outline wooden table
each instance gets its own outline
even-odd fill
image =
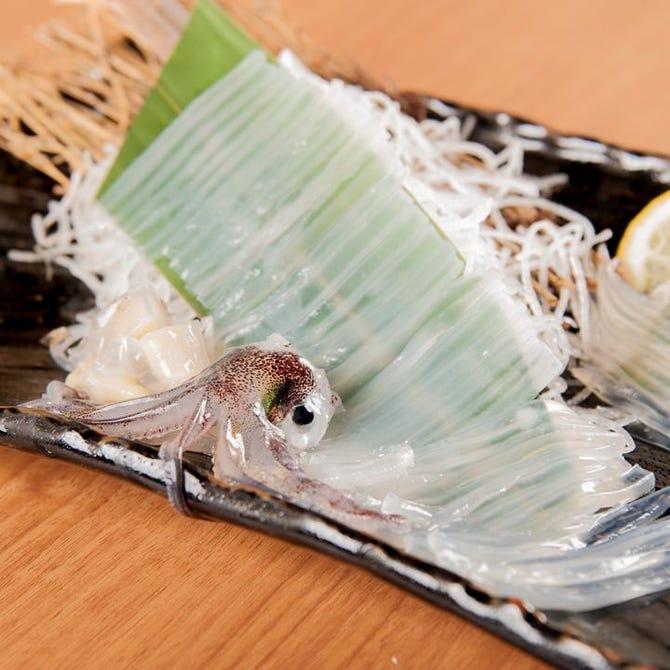
[[[165,500],[102,474],[2,448],[0,454],[0,664],[2,668],[76,667],[471,668],[540,668],[544,665],[510,645],[359,570],[316,553],[233,526],[181,518],[172,512]],[[430,92],[468,105],[514,112],[564,131],[590,135],[641,149],[670,153],[670,88],[667,83],[670,66],[670,5],[664,0],[564,0],[560,2],[473,0],[364,0],[344,10],[337,0],[283,0],[287,15],[324,47],[351,58],[375,76],[402,88]],[[27,26],[55,13],[46,0],[23,0],[0,9],[0,40],[25,45]]]

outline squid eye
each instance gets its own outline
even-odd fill
[[[330,402],[330,390],[327,386],[324,392],[320,387],[315,389],[310,393],[296,402],[283,417],[278,427],[283,431],[287,445],[293,449],[304,451],[317,445],[321,440],[326,432],[331,417],[333,413],[333,408]]]
[[[314,413],[301,404],[296,406],[293,411],[292,417],[292,421],[297,425],[302,426],[311,424],[314,419]]]

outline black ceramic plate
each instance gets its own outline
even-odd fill
[[[205,495],[188,497],[193,510],[203,515],[238,523],[312,547],[357,564],[445,608],[455,612],[560,667],[623,667],[640,664],[670,668],[670,594],[663,594],[588,613],[528,612],[521,605],[487,596],[454,574],[408,557],[379,542],[252,487],[220,486],[210,482],[207,463],[190,454],[186,466],[192,486],[201,486]],[[49,379],[61,376],[38,341],[49,329],[66,322],[91,301],[84,288],[64,273],[56,271],[53,281],[47,282],[41,267],[11,263],[4,258],[7,248],[31,248],[30,213],[45,209],[51,187],[49,180],[6,154],[0,153],[0,347],[0,404],[11,405],[40,395]],[[598,229],[612,228],[615,245],[627,222],[653,197],[670,186],[670,159],[633,153],[589,139],[554,135],[542,127],[501,113],[481,113],[450,104],[451,113],[474,119],[472,139],[497,149],[510,137],[520,138],[527,147],[525,171],[539,175],[564,172],[570,181],[555,194],[554,199],[587,215]],[[164,495],[164,472],[155,447],[121,441],[98,443],[98,434],[80,426],[81,439],[72,441],[72,430],[49,418],[6,411],[0,422],[0,441],[8,445],[95,467],[132,480]],[[632,459],[655,472],[659,486],[670,484],[670,451],[640,437]],[[417,115],[426,113],[426,98],[408,95],[403,99]],[[427,111],[429,115],[439,119],[439,112]]]

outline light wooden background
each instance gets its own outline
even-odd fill
[[[225,668],[496,668],[525,670],[544,666],[521,651],[355,568],[312,552],[234,526],[183,519],[172,512],[166,501],[143,490],[98,473],[0,448],[0,668],[140,667]],[[665,0],[505,0],[363,0],[352,4],[328,0],[283,0],[287,15],[323,46],[357,62],[375,76],[395,83],[398,88],[429,92],[469,105],[515,112],[567,132],[592,135],[639,149],[670,153],[670,4]],[[46,0],[3,1],[0,11],[0,45],[25,49],[30,27],[56,12]]]

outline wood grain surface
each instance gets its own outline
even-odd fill
[[[540,662],[500,640],[361,571],[310,551],[237,527],[182,518],[173,513],[164,500],[124,482],[74,466],[1,448],[0,455],[0,664],[2,668],[138,667],[229,668],[542,668]],[[536,2],[367,0],[348,7],[334,0],[283,0],[286,14],[324,47],[351,58],[378,78],[394,82],[398,88],[425,91],[477,107],[509,110],[564,131],[591,135],[640,149],[670,153],[668,70],[670,66],[670,5],[665,0]],[[25,46],[27,24],[36,24],[54,11],[45,0],[23,0],[0,7],[0,40]]]

